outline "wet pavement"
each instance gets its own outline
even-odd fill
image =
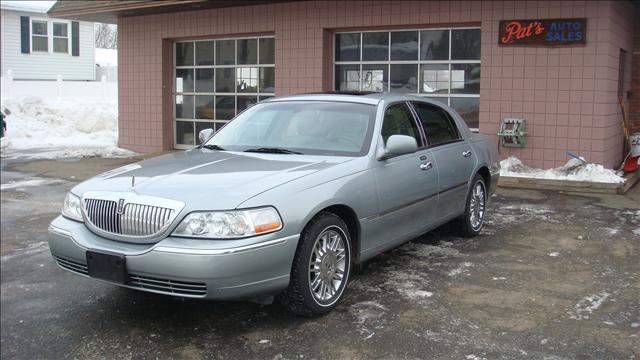
[[[29,359],[50,358],[240,358],[257,359],[372,358],[405,359],[451,358],[458,359],[573,359],[577,358],[640,359],[640,191],[637,185],[627,196],[570,194],[560,192],[502,189],[491,200],[483,235],[471,240],[452,236],[447,225],[371,260],[354,274],[343,301],[335,311],[318,319],[299,318],[286,312],[279,304],[261,305],[249,302],[214,302],[182,299],[127,290],[76,276],[56,267],[47,249],[46,234],[48,223],[57,215],[66,192],[80,180],[131,161],[127,159],[91,159],[58,161],[2,160],[1,201],[1,358]]]

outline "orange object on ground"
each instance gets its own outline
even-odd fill
[[[623,166],[623,171],[629,173],[627,172],[632,172],[636,171],[639,167],[638,163],[640,160],[640,156],[629,156],[625,162]]]

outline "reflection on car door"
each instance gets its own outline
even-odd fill
[[[417,113],[424,130],[429,147],[435,159],[435,164],[438,169],[439,180],[438,191],[438,218],[444,218],[464,211],[468,182],[475,166],[476,156],[472,153],[472,149],[468,142],[462,136],[452,117],[441,107],[427,103],[417,102],[411,102]]]
[[[434,160],[429,150],[425,148],[420,130],[407,103],[403,102],[390,105],[385,112],[380,139],[386,144],[387,139],[392,135],[405,135],[414,137],[420,149],[416,152],[378,161],[373,170],[378,188],[379,208],[375,234],[369,238],[375,243],[369,245],[374,248],[379,248],[404,239],[411,234],[415,235],[432,221],[433,215],[437,202],[437,172],[434,166]]]

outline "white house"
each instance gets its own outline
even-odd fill
[[[1,17],[0,22],[0,71],[3,77],[13,78],[15,80],[56,80],[61,76],[63,80],[95,80],[94,27],[93,22],[74,21],[52,18],[47,15],[47,10],[53,2],[39,1],[3,1],[0,4]]]

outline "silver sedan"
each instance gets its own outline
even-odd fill
[[[487,201],[498,183],[499,161],[495,144],[484,136],[472,133],[458,114],[447,106],[423,98],[390,94],[349,95],[345,94],[317,94],[274,98],[247,109],[215,134],[209,129],[201,131],[199,148],[158,157],[103,173],[74,187],[65,199],[62,214],[49,225],[50,250],[59,267],[77,274],[132,289],[184,297],[216,299],[279,298],[294,314],[319,315],[331,311],[342,298],[353,266],[447,222],[455,221],[455,228],[464,236],[476,236],[482,229]]]

